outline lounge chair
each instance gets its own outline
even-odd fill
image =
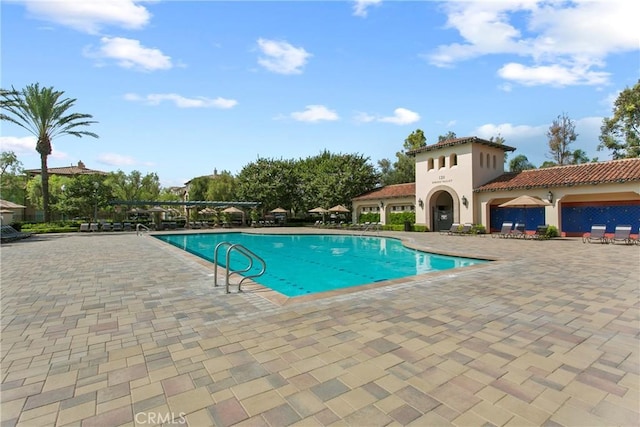
[[[88,232],[89,230],[89,223],[81,223],[80,226],[79,231],[82,232]]]
[[[97,223],[90,223],[89,227],[89,231],[94,232],[98,232],[99,230],[99,224]]]
[[[0,240],[2,243],[15,241],[27,238],[33,235],[32,233],[24,232],[20,232],[16,230],[10,225],[2,225],[0,231]]]
[[[617,225],[614,232],[614,236],[608,240],[609,242],[614,244],[617,242],[621,242],[625,244],[632,244],[633,242],[630,236],[631,232],[631,225]]]
[[[548,225],[541,225],[536,228],[536,232],[535,233],[530,235],[526,235],[526,238],[533,240],[543,240],[547,239],[547,238],[546,234],[548,229]]]
[[[445,230],[440,230],[440,234],[452,235],[453,234],[457,233],[458,229],[460,225],[459,223],[453,223],[450,228],[451,229]]]
[[[603,243],[608,243],[608,239],[605,235],[606,229],[606,225],[599,224],[595,225],[592,225],[590,233],[583,235],[583,243],[593,243],[595,242],[605,244]]]
[[[102,231],[112,231],[112,224],[106,222],[102,224]]]
[[[514,238],[524,238],[526,237],[525,224],[523,223],[516,223],[513,230],[512,231],[509,235],[509,237]]]
[[[513,222],[503,222],[502,225],[501,230],[497,233],[492,233],[492,237],[497,237],[504,238],[508,237],[511,233],[513,226]]]
[[[112,224],[114,225],[112,227],[114,232],[115,231],[122,231],[123,229],[122,223],[117,222]]]
[[[132,224],[130,222],[126,222],[124,223],[123,224],[123,231],[132,231],[133,229]]]

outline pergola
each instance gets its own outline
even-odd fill
[[[227,207],[234,206],[240,208],[242,207],[247,208],[254,208],[260,205],[260,202],[250,201],[161,201],[155,200],[137,201],[117,200],[113,200],[108,203],[111,205],[138,206],[156,205],[163,206],[182,206],[188,209],[200,207]]]

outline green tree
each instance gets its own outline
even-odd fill
[[[528,159],[525,155],[521,154],[522,155],[515,156],[509,163],[509,170],[512,172],[520,172],[524,170],[532,169],[536,168]]]
[[[42,197],[45,223],[50,221],[49,197],[49,180],[47,160],[52,151],[51,141],[59,136],[65,135],[98,137],[95,133],[79,129],[97,122],[89,120],[93,116],[86,114],[69,112],[77,100],[69,98],[63,98],[64,92],[55,90],[51,87],[41,87],[36,83],[25,87],[22,91],[0,89],[0,119],[14,123],[37,137],[36,150],[40,155],[41,165]]]
[[[442,142],[451,139],[456,139],[457,137],[456,133],[452,131],[448,131],[445,135],[440,135],[438,138],[438,142]]]
[[[627,88],[621,92],[614,103],[613,116],[609,118],[605,118],[601,127],[600,143],[598,147],[599,151],[605,149],[612,151],[612,155],[613,159],[640,157],[640,80],[631,88]]]
[[[24,202],[25,192],[25,182],[23,166],[13,151],[3,151],[0,155],[0,189],[2,198],[19,204]]]
[[[263,214],[272,209],[279,207],[286,209],[294,208],[300,196],[300,182],[296,175],[295,162],[291,160],[259,158],[254,162],[245,165],[236,178],[236,192],[238,199],[246,201],[255,201],[261,203],[260,208]]]
[[[379,181],[379,177],[373,165],[369,163],[369,158],[359,154],[335,154],[325,151],[317,155],[300,161],[297,165],[300,192],[299,201],[295,208],[305,211],[320,206],[327,208],[340,204],[349,208],[353,197],[373,189]]]
[[[55,205],[61,213],[71,216],[79,216],[85,218],[92,218],[93,222],[97,220],[98,212],[104,208],[109,207],[109,203],[114,199],[114,193],[111,185],[108,185],[104,176],[100,175],[87,174],[78,176],[73,178],[65,178],[64,183],[64,190],[58,190],[62,185],[51,186],[52,191],[57,199]],[[64,177],[52,177],[52,181],[59,180]]]
[[[209,187],[210,181],[213,179],[209,176],[201,176],[193,179],[188,183],[189,200],[198,201],[202,201],[207,200],[206,195]]]
[[[217,201],[231,201],[235,199],[236,193],[236,179],[229,171],[222,171],[221,173],[215,174],[209,182],[206,194],[206,200]]]
[[[573,160],[572,152],[570,150],[570,146],[577,138],[578,134],[575,133],[575,123],[570,119],[566,113],[563,113],[554,120],[547,133],[549,150],[548,154],[556,165],[564,165],[571,164]]]
[[[135,170],[126,175],[123,171],[119,170],[116,172],[112,172],[108,174],[105,180],[105,185],[110,186],[116,200],[131,201],[143,201],[158,200],[161,190],[159,178],[156,173],[149,173],[143,176],[141,172]]]
[[[426,138],[422,129],[417,129],[410,134],[405,140],[403,146],[403,150],[396,153],[396,160],[392,165],[390,160],[384,159],[378,161],[378,168],[380,172],[380,182],[384,185],[388,185],[412,182],[415,182],[415,158],[406,154],[408,152],[426,146]]]
[[[572,152],[571,157],[571,163],[574,164],[581,164],[590,162],[590,160],[587,155],[585,151],[581,149],[577,149]]]

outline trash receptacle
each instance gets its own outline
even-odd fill
[[[410,221],[405,221],[404,224],[404,231],[412,231],[412,225]]]

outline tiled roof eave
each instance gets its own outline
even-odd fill
[[[358,197],[352,199],[353,201],[374,200],[384,199],[386,200],[393,199],[397,199],[411,197],[415,197],[415,194],[407,194],[405,195],[395,195],[391,196],[377,195]]]
[[[486,187],[480,187],[473,190],[475,193],[485,192],[506,191],[537,188],[551,188],[580,186],[619,183],[640,181],[640,178],[630,178],[628,179],[596,180],[592,181],[569,182],[559,183],[555,183],[533,184],[512,186],[498,187],[494,187],[490,186]]]

